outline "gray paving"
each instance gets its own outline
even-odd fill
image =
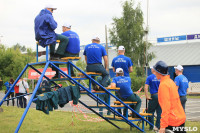
[[[195,99],[189,98],[186,103],[186,114],[187,120],[194,121],[200,121],[200,99]],[[96,105],[96,102],[92,99],[86,95],[81,95],[81,96],[80,100],[86,104],[89,105]],[[63,108],[59,108],[58,110],[67,111],[72,111],[73,107],[68,104]],[[141,110],[141,112],[143,108],[144,109],[146,105],[145,102],[146,101],[144,97],[142,99],[142,103]],[[86,109],[82,106],[80,106],[80,108],[83,112],[87,112],[90,113],[92,112]],[[0,92],[0,99],[2,99],[3,98],[5,94],[2,92]],[[35,108],[36,106],[33,102],[31,105],[31,108]],[[111,98],[111,103],[112,103],[116,100],[113,98]],[[4,102],[3,105],[6,105],[6,102]],[[11,100],[10,102],[10,107],[11,105]],[[97,111],[98,111],[98,109],[94,109]],[[15,107],[16,105],[16,104],[15,102]],[[16,102],[16,100],[14,101]],[[104,112],[106,112],[105,110]]]

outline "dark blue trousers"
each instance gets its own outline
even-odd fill
[[[148,111],[148,113],[152,113],[153,115],[147,118],[150,118],[148,119],[150,123],[151,122],[153,125],[154,123],[154,116],[155,110],[157,115],[156,126],[158,128],[160,128],[160,120],[162,111],[160,106],[158,102],[158,94],[153,95],[151,96],[152,100],[149,100],[148,107],[147,113]],[[150,129],[153,129],[152,125],[151,127],[150,125]]]
[[[184,110],[185,112],[185,105],[187,100],[186,96],[180,96],[180,100]]]
[[[102,64],[88,64],[86,68],[87,73],[88,72],[92,72],[101,73],[102,75],[101,74],[102,78],[102,83],[101,81],[102,86],[107,87],[107,82],[109,78],[109,74],[108,73]],[[96,78],[92,76],[93,80],[94,79]],[[94,84],[93,85],[94,87]]]

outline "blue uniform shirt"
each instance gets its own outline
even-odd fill
[[[80,51],[80,41],[79,37],[77,33],[70,30],[68,31],[67,31],[63,33],[62,34],[62,35],[67,36],[69,40],[68,44],[66,48],[66,51],[73,54],[78,54]]]
[[[188,84],[188,80],[184,75],[181,75],[177,76],[174,80],[175,83],[178,87],[178,92],[180,96],[186,96],[187,94],[187,88],[189,87]]]
[[[158,93],[158,89],[160,84],[160,80],[158,80],[154,74],[152,74],[148,76],[146,80],[145,84],[149,85],[151,95],[152,94]]]
[[[130,77],[129,76],[129,69],[128,71],[129,67],[133,66],[133,64],[130,58],[123,55],[118,55],[118,56],[114,58],[111,65],[113,65],[111,66],[115,68],[115,70],[118,68],[122,68],[124,72],[124,76]]]
[[[131,81],[130,77],[120,76],[113,78],[112,84],[113,83],[115,83],[117,88],[118,86],[120,88],[119,93],[122,98],[127,98],[133,94],[133,92],[131,88]]]
[[[87,56],[87,64],[102,63],[102,56],[106,56],[107,54],[105,49],[102,45],[95,43],[91,43],[93,44],[88,44],[85,48],[83,55]]]
[[[12,83],[11,85],[8,81],[3,84],[5,85],[7,90],[9,90],[12,85]],[[14,92],[14,86],[13,89],[12,88],[11,92]]]

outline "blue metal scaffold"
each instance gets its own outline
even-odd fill
[[[106,88],[90,77],[93,76],[99,76],[96,73],[90,74],[83,71],[71,62],[73,61],[71,60],[75,61],[81,58],[77,57],[67,57],[62,59],[64,60],[56,61],[52,61],[48,59],[48,46],[46,46],[46,61],[40,62],[38,62],[38,46],[37,44],[36,57],[36,63],[28,63],[19,75],[0,103],[0,107],[3,103],[3,102],[7,101],[6,99],[11,91],[27,69],[29,67],[31,68],[41,75],[39,79],[33,92],[28,94],[24,94],[27,95],[32,94],[32,95],[22,116],[15,131],[15,133],[17,133],[19,130],[28,111],[32,103],[32,102],[36,100],[35,96],[38,89],[39,88],[43,78],[45,78],[56,86],[59,87],[59,85],[54,81],[61,81],[66,80],[70,82],[75,85],[78,85],[81,90],[85,90],[83,94],[87,94],[90,97],[95,101],[97,102],[97,106],[89,106],[80,100],[79,101],[80,105],[81,104],[102,118],[114,126],[119,129],[121,129],[120,127],[116,125],[113,121],[110,121],[110,120],[127,122],[126,123],[131,126],[129,127],[134,127],[141,131],[141,132],[145,132],[144,129],[144,124],[145,120],[149,125],[155,126],[147,120],[144,118],[151,115],[147,113],[145,114],[146,115],[137,113],[136,111],[129,107],[129,105],[125,103],[120,99],[111,93],[110,91],[115,90],[113,89]],[[46,76],[45,77],[45,73],[48,67],[50,67],[54,68],[59,71],[63,78],[54,80],[50,79]],[[117,111],[118,108],[126,109],[131,111],[136,114],[139,118],[140,119],[136,119],[130,118],[128,116],[124,116]],[[101,108],[109,110],[113,115],[113,117],[106,117],[101,114],[93,109],[94,108]],[[84,77],[71,77],[70,71],[70,67],[68,66],[71,66],[79,71]],[[96,94],[108,94],[109,96],[109,102],[107,103],[99,98]],[[110,104],[110,98],[112,97],[121,103],[122,106],[114,106]],[[102,91],[98,92],[93,92],[92,89],[91,84],[93,83],[100,87]],[[89,88],[84,87],[84,86],[77,81],[78,80],[87,80],[85,79],[89,80]],[[63,65],[67,65],[68,70],[68,74],[55,65],[56,64]],[[36,65],[45,65],[43,71],[41,72],[34,67]],[[142,122],[142,128],[132,122],[137,121]],[[118,120],[117,117],[121,117]]]

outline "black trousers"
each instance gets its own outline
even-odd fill
[[[7,98],[8,100],[11,96],[12,99],[14,96],[14,92],[10,92],[10,93]],[[12,106],[13,104],[13,107],[15,102],[13,98],[12,100]],[[9,106],[9,101],[7,101],[7,106]]]
[[[17,107],[19,107],[19,98],[17,98],[17,102],[15,103],[17,103]],[[15,97],[19,96],[19,93],[15,93]]]
[[[19,97],[19,104],[21,108],[26,108],[27,104],[27,101],[25,97],[24,96],[20,96],[22,97]],[[26,93],[18,93],[18,95],[24,95]]]

